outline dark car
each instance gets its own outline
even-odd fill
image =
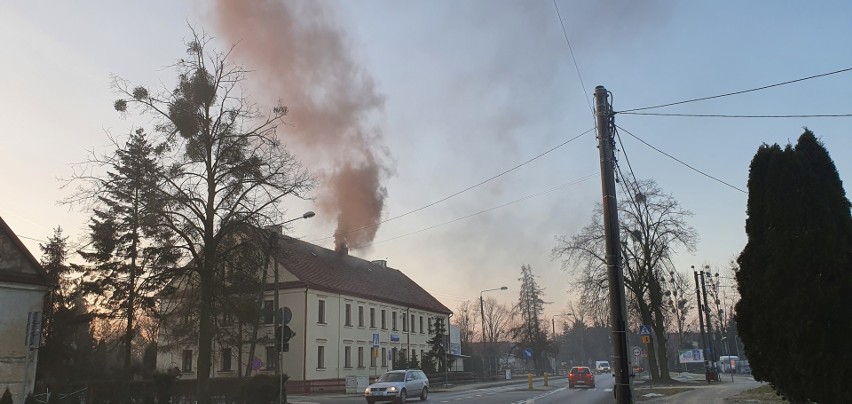
[[[574,388],[578,385],[583,385],[591,388],[595,388],[595,375],[589,367],[572,367],[568,375],[569,388]]]
[[[422,400],[428,400],[429,381],[426,375],[420,369],[409,369],[407,370],[393,370],[385,373],[365,390],[364,394],[367,402],[371,404],[377,401],[393,401],[397,403],[404,403],[408,397],[418,397]]]

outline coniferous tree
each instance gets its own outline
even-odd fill
[[[842,387],[852,367],[848,361],[837,360],[836,354],[852,337],[852,310],[847,300],[852,293],[852,219],[849,202],[834,164],[824,145],[807,129],[794,146],[764,145],[758,149],[750,167],[746,230],[749,241],[738,259],[737,283],[741,299],[736,306],[736,323],[755,378],[768,382],[791,402],[844,402],[849,394]],[[831,364],[831,372],[824,372],[825,364]]]
[[[124,375],[129,378],[136,320],[141,316],[156,316],[157,294],[168,279],[164,274],[174,263],[176,256],[161,246],[169,240],[170,234],[157,225],[157,214],[162,210],[157,181],[161,176],[154,149],[143,130],[139,129],[132,133],[124,146],[116,149],[114,155],[106,158],[110,169],[98,185],[97,205],[90,220],[89,235],[92,250],[79,253],[90,265],[85,267],[86,275],[83,290],[103,311],[102,316],[111,319],[120,319],[125,326],[122,341]]]
[[[521,265],[521,286],[518,303],[515,308],[522,321],[512,331],[515,340],[524,347],[532,348],[534,353],[533,359],[536,370],[545,369],[544,352],[549,350],[547,322],[542,319],[545,302],[542,298],[544,289],[539,286],[529,265]]]
[[[52,237],[48,238],[47,244],[40,245],[43,255],[41,262],[49,278],[57,287],[47,294],[43,311],[45,322],[43,329],[44,341],[38,355],[38,377],[50,384],[86,380],[97,376],[101,369],[91,366],[94,341],[91,332],[91,318],[88,312],[87,304],[79,292],[79,283],[74,280],[80,277],[67,263],[68,253],[67,237],[63,236],[61,227],[57,227]]]
[[[447,330],[444,324],[443,318],[438,317],[435,320],[433,327],[433,332],[432,336],[427,343],[431,348],[429,354],[430,358],[435,365],[435,370],[439,372],[444,372],[447,367],[447,357],[446,336]]]

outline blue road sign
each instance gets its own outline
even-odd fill
[[[380,345],[379,334],[377,333],[373,333],[372,343],[372,347],[379,347]]]
[[[531,348],[525,348],[523,351],[523,357],[526,359],[531,359],[533,356],[533,349]]]
[[[641,326],[640,324],[639,334],[642,335],[651,335],[651,330],[650,326],[646,324],[642,324]]]

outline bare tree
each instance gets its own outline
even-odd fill
[[[178,85],[173,89],[163,88],[153,91],[143,86],[134,86],[122,79],[114,79],[114,88],[122,96],[114,104],[115,109],[125,114],[133,106],[139,113],[153,117],[163,141],[158,147],[161,165],[165,168],[158,187],[164,206],[158,217],[158,225],[174,233],[178,240],[174,248],[184,256],[182,268],[191,273],[197,288],[198,357],[197,362],[197,398],[201,404],[210,403],[209,381],[211,372],[214,331],[215,302],[219,301],[217,284],[222,282],[222,267],[234,248],[225,241],[235,238],[248,227],[260,228],[282,222],[283,214],[282,202],[286,196],[300,196],[313,186],[312,179],[291,154],[284,149],[275,131],[288,109],[279,105],[265,115],[241,96],[240,84],[245,78],[246,70],[229,62],[227,53],[208,50],[209,37],[193,32],[193,37],[187,44],[187,56],[173,65],[178,74]]]
[[[697,238],[697,232],[685,222],[692,213],[682,208],[671,195],[663,193],[662,189],[651,179],[632,183],[621,182],[624,194],[619,199],[619,216],[622,245],[621,249],[624,259],[624,281],[629,301],[639,316],[639,322],[652,325],[655,342],[649,346],[649,360],[652,379],[669,380],[666,344],[667,340],[667,317],[664,303],[665,291],[671,289],[666,275],[675,270],[671,265],[671,258],[679,247],[693,252]],[[557,236],[557,245],[553,250],[553,257],[563,259],[563,269],[577,273],[584,300],[596,311],[608,305],[608,281],[606,269],[604,230],[601,222],[602,212],[599,204],[591,223],[572,236]]]
[[[460,303],[455,313],[455,317],[460,330],[460,342],[462,347],[469,346],[470,343],[473,342],[476,335],[477,326],[479,325],[480,315],[477,302],[471,300],[467,300]]]

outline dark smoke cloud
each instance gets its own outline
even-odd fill
[[[322,3],[313,1],[234,1],[220,0],[216,7],[219,30],[229,42],[238,43],[233,53],[256,73],[252,78],[261,85],[257,86],[264,96],[279,100],[289,108],[285,135],[322,162],[329,163],[334,167],[323,171],[323,186],[318,196],[319,208],[324,217],[337,217],[336,245],[357,248],[370,244],[376,233],[387,193],[381,182],[391,172],[379,159],[390,157],[383,146],[382,133],[370,123],[382,113],[385,99],[377,92],[373,78],[354,60],[344,33],[338,28],[332,11]]]

